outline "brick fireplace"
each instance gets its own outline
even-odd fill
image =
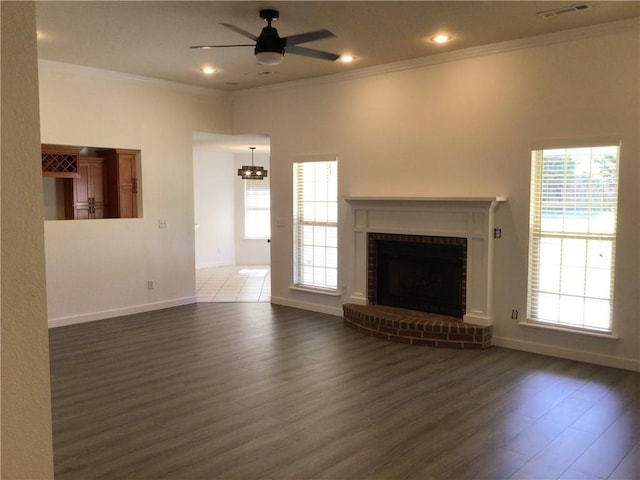
[[[505,197],[456,198],[357,197],[348,197],[352,235],[351,251],[345,257],[353,260],[347,281],[349,302],[343,306],[345,324],[365,334],[392,341],[423,345],[443,346],[459,348],[486,348],[491,344],[492,304],[493,222],[494,209]],[[407,257],[403,258],[397,253],[398,249],[407,251]],[[390,280],[386,277],[390,272],[400,278]],[[382,289],[380,282],[388,284]]]

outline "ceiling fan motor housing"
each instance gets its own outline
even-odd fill
[[[281,39],[276,29],[270,25],[272,22],[278,20],[279,16],[279,11],[272,9],[264,9],[259,12],[260,18],[266,21],[268,25],[262,29],[261,33],[256,42],[254,53],[257,54],[263,52],[272,52],[284,55],[285,41]]]
[[[257,40],[254,52],[257,54],[263,52],[271,52],[284,54],[285,41],[281,39],[276,29],[269,25],[263,28],[260,35]]]

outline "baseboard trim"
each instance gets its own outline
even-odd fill
[[[516,339],[496,336],[494,331],[492,344],[496,346],[556,357],[604,366],[640,372],[640,360],[637,360],[594,353],[531,342],[522,341]]]
[[[280,297],[271,296],[271,303],[310,311],[332,315],[339,317],[343,316],[342,306],[338,307],[332,307],[315,303],[307,302]]]
[[[145,312],[157,310],[190,304],[197,302],[197,297],[193,296],[159,302],[145,304],[90,313],[64,317],[53,318],[48,320],[48,327],[51,328],[83,323]]]

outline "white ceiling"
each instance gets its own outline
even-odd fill
[[[640,1],[495,1],[491,2],[421,1],[273,1],[267,2],[245,1],[220,2],[200,1],[69,1],[36,1],[39,58],[48,60],[93,67],[198,86],[232,91],[315,77],[424,57],[446,52],[640,16]],[[274,8],[280,11],[280,19],[274,23],[281,37],[326,28],[334,33],[336,37],[301,45],[340,54],[351,53],[357,60],[350,64],[314,59],[288,54],[280,66],[268,67],[256,65],[252,47],[242,47],[201,50],[188,49],[189,45],[251,43],[252,42],[218,23],[230,23],[257,35],[265,24],[257,15],[262,8]],[[591,8],[546,18],[536,13],[586,2]],[[439,31],[453,35],[453,41],[444,45],[436,45],[428,39]],[[214,66],[218,73],[205,77],[199,70],[206,65]]]

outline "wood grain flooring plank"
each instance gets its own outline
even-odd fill
[[[637,443],[617,466],[610,476],[609,475],[608,480],[631,480],[640,478],[640,443]]]
[[[624,371],[494,347],[483,351],[446,350],[396,344],[365,336],[343,326],[341,318],[264,303],[204,303],[52,329],[50,339],[55,476],[57,480],[128,479],[212,480],[401,479],[438,480],[532,478],[545,474],[554,479],[569,475],[609,474],[617,479],[638,471],[632,460],[638,449],[638,437],[623,432],[639,424],[638,373]],[[608,459],[606,469],[590,464],[587,458],[602,451]]]
[[[622,415],[605,431],[596,440],[572,466],[572,470],[593,474],[602,478],[608,478],[622,461],[640,441],[640,423],[637,413],[628,412]]]
[[[586,450],[597,440],[597,436],[583,432],[571,429],[566,429],[544,448],[532,458],[519,470],[513,474],[510,478],[514,480],[554,479],[561,477]]]

